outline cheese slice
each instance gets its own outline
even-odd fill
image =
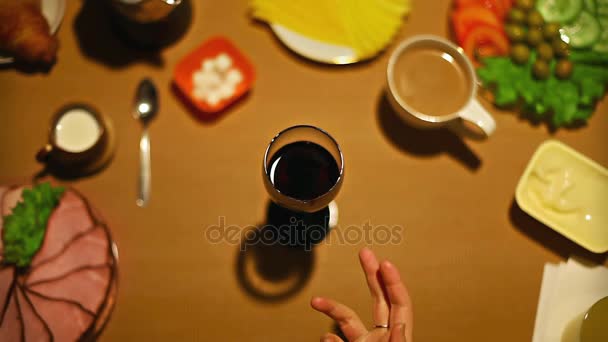
[[[252,14],[254,18],[270,23],[278,24],[307,37],[331,44],[348,46],[354,49],[360,58],[365,58],[373,56],[386,47],[397,33],[403,22],[403,17],[410,13],[411,7],[410,0],[251,0]]]

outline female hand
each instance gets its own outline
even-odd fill
[[[372,312],[374,327],[368,330],[356,313],[348,307],[331,299],[320,297],[313,297],[310,304],[314,309],[325,314],[336,321],[344,335],[350,342],[374,342],[378,341],[399,342],[412,342],[413,315],[411,299],[405,286],[401,280],[399,272],[393,264],[388,261],[379,262],[373,252],[369,248],[364,248],[359,252],[359,257],[373,301]],[[320,339],[324,342],[345,342],[335,334],[328,333]]]

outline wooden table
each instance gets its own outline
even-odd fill
[[[591,255],[520,211],[514,202],[514,188],[534,150],[546,139],[559,139],[604,165],[608,165],[608,102],[604,100],[586,127],[551,132],[543,125],[534,125],[512,113],[493,110],[499,128],[488,142],[463,141],[445,132],[420,132],[403,125],[387,107],[383,93],[388,52],[370,62],[350,67],[325,67],[299,59],[282,47],[264,25],[252,23],[246,14],[246,1],[192,1],[192,24],[181,40],[156,54],[133,51],[114,36],[107,18],[90,1],[70,1],[59,35],[61,46],[57,63],[48,74],[32,74],[10,69],[0,71],[0,182],[26,181],[42,168],[33,157],[45,141],[50,118],[61,105],[76,101],[92,104],[114,121],[118,145],[110,167],[93,176],[67,182],[85,193],[107,218],[120,252],[120,285],[116,308],[102,341],[161,341],[194,340],[217,341],[314,341],[333,326],[329,320],[308,307],[312,295],[332,296],[352,306],[369,322],[370,300],[356,254],[366,241],[340,244],[335,238],[352,226],[403,226],[399,244],[372,242],[373,250],[399,265],[413,297],[415,308],[415,336],[417,341],[525,341],[531,339],[544,262],[559,262],[574,253],[604,263],[606,255]],[[221,221],[244,229],[264,222],[268,200],[261,178],[261,158],[270,138],[285,127],[303,123],[318,125],[332,134],[340,143],[346,159],[346,178],[338,199],[340,218],[339,227],[330,233],[331,243],[318,245],[312,253],[294,255],[281,250],[239,253],[239,243],[211,243],[206,237],[207,228]],[[208,38],[219,34],[229,37],[249,56],[257,68],[258,80],[250,95],[219,120],[198,121],[170,90],[172,70],[179,59]],[[147,209],[136,208],[135,197],[140,126],[129,114],[134,90],[141,78],[150,76],[160,88],[161,110],[151,127],[153,176],[152,201]],[[448,1],[417,1],[398,39],[420,33],[447,35]],[[285,288],[296,287],[283,298],[273,298],[271,293]]]

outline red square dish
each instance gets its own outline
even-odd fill
[[[255,71],[253,66],[245,55],[232,43],[227,38],[221,37],[213,37],[202,44],[193,51],[187,55],[176,65],[173,76],[175,84],[184,97],[188,100],[199,110],[206,113],[216,113],[225,109],[241,97],[251,89],[255,79]],[[240,81],[234,87],[232,95],[222,98],[211,103],[194,96],[195,86],[193,79],[193,75],[202,69],[203,61],[215,59],[222,54],[229,56],[231,60],[231,69],[237,69],[240,73],[242,77]]]

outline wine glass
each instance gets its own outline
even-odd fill
[[[263,166],[263,175],[265,187],[273,202],[282,207],[296,212],[307,213],[315,213],[326,209],[337,195],[341,187],[344,177],[344,164],[343,155],[337,141],[325,131],[317,127],[308,125],[298,125],[286,129],[277,134],[270,142],[265,152]]]

